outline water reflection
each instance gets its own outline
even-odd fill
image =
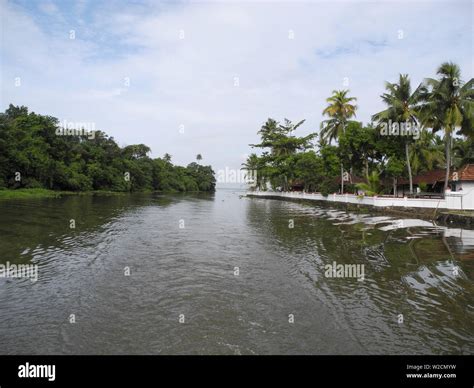
[[[263,219],[269,238],[273,237],[285,254],[293,275],[306,282],[316,298],[322,300],[337,312],[338,317],[350,328],[369,353],[470,353],[474,352],[473,321],[474,291],[473,280],[474,230],[442,227],[428,221],[356,214],[328,208],[275,200],[262,204],[260,199],[253,199],[247,213],[252,226],[261,232]],[[324,276],[324,266],[334,262],[345,264],[365,264],[365,280],[362,284],[353,279],[331,279]],[[405,323],[399,324],[396,317],[403,313]],[[294,221],[294,229],[289,227],[289,219]]]
[[[421,220],[348,213],[340,210],[273,200],[239,198],[241,192],[223,189],[214,195],[131,195],[104,197],[79,196],[54,199],[0,202],[0,262],[39,264],[39,280],[35,283],[19,279],[0,279],[0,354],[45,354],[327,354],[474,353],[473,269],[474,237],[472,230],[441,227]],[[325,277],[325,265],[333,263],[365,265],[365,281]],[[76,314],[77,323],[73,325],[67,320],[70,314]],[[186,325],[178,324],[179,314],[186,315]],[[296,317],[294,325],[287,322],[290,313]],[[124,267],[131,268],[131,277],[124,276]],[[76,229],[69,228],[71,218],[76,220]],[[402,325],[396,320],[401,313],[405,317]]]

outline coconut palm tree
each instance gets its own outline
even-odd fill
[[[349,90],[334,90],[332,96],[326,99],[328,106],[323,111],[323,115],[330,117],[321,123],[321,139],[331,142],[333,140],[338,138],[340,134],[345,132],[345,128],[349,119],[356,116],[357,106],[351,103],[357,100],[356,97],[347,97]]]
[[[424,103],[420,111],[420,115],[423,126],[427,128],[431,128],[434,132],[444,130],[446,169],[444,188],[446,190],[448,186],[451,166],[452,139],[455,131],[461,134],[472,135],[473,131],[474,116],[474,79],[472,78],[465,84],[461,79],[461,71],[457,64],[450,62],[446,62],[441,64],[437,71],[438,79],[427,78],[424,82],[425,90],[423,96]]]
[[[248,172],[247,179],[252,180],[255,186],[260,188],[262,182],[259,178],[258,171],[262,166],[262,161],[254,152],[247,157],[246,162],[242,163],[242,170],[246,170]]]
[[[399,127],[403,122],[403,125],[409,124],[412,128],[418,125],[417,113],[418,111],[420,96],[423,89],[421,84],[412,94],[410,80],[407,74],[400,74],[398,83],[392,83],[386,82],[385,86],[387,91],[381,97],[383,101],[387,106],[387,109],[373,115],[371,119],[381,125],[387,126],[389,122],[396,123]],[[405,156],[409,179],[410,193],[413,193],[413,184],[412,171],[410,157],[410,144],[412,141],[408,133],[405,133],[403,140],[405,147]]]
[[[410,161],[414,175],[416,175],[423,170],[431,170],[435,168],[438,168],[443,165],[445,161],[444,156],[442,139],[431,131],[422,130],[420,134],[420,138],[415,142],[413,144],[410,149]]]
[[[356,184],[356,187],[361,190],[364,191],[365,195],[372,196],[376,195],[381,192],[381,187],[379,173],[376,171],[372,171],[372,172],[368,177],[367,183],[360,183]]]
[[[474,163],[474,138],[468,138],[464,139],[460,138],[453,139],[453,144],[452,165],[457,168],[459,168],[465,164]]]
[[[330,142],[335,139],[338,139],[341,134],[345,133],[345,129],[349,119],[356,116],[357,105],[351,103],[357,100],[355,97],[348,97],[349,90],[334,90],[331,97],[326,99],[328,106],[323,111],[323,115],[327,116],[330,118],[321,122],[321,140]],[[341,163],[341,195],[344,191],[344,168],[342,160]]]

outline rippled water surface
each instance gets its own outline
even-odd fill
[[[214,195],[131,195],[104,197],[74,196],[57,199],[0,201],[0,262],[38,264],[39,278],[35,283],[28,279],[0,278],[0,354],[389,354],[474,354],[474,230],[440,227],[426,221],[349,213],[335,209],[275,200],[239,198],[243,191],[221,190]],[[326,277],[325,264],[364,264],[365,280]],[[76,229],[70,229],[70,219],[75,219]],[[76,323],[69,323],[71,314],[75,315]],[[127,266],[131,276],[123,274]]]

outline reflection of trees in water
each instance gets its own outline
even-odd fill
[[[413,227],[394,227],[390,229],[380,229],[384,226],[395,224],[396,220],[379,220],[375,217],[355,215],[323,209],[268,200],[251,200],[247,208],[247,218],[249,225],[255,229],[259,235],[264,234],[275,246],[275,251],[286,253],[290,264],[310,280],[317,293],[317,298],[324,301],[345,316],[354,328],[363,329],[374,328],[374,322],[380,322],[379,330],[390,336],[403,329],[403,338],[414,346],[402,341],[394,347],[395,351],[418,351],[425,346],[425,352],[438,352],[442,349],[447,352],[459,353],[473,347],[463,339],[470,335],[472,324],[466,316],[466,310],[471,303],[473,293],[472,274],[460,260],[459,249],[453,248],[452,239],[461,245],[461,239],[448,235],[445,228]],[[340,264],[364,264],[366,281],[324,279],[324,265],[334,261]],[[377,339],[364,337],[364,343],[376,353],[382,345]],[[395,321],[396,313],[403,313],[407,319],[401,330]],[[450,275],[450,263],[460,267],[460,273],[466,274],[458,277]],[[294,220],[294,229],[287,227],[290,219]]]
[[[307,206],[274,200],[251,200],[247,209],[247,217],[251,225],[257,228],[262,228],[262,221],[267,233],[277,238],[281,245],[291,251],[299,251],[306,246],[314,247],[322,258],[330,262],[334,260],[343,263],[363,262],[374,267],[376,271],[396,269],[400,278],[424,265],[431,266],[439,262],[451,261],[453,266],[459,266],[469,279],[474,279],[473,263],[468,263],[474,256],[474,230],[466,230],[456,229],[460,237],[453,235],[453,229],[442,227],[397,227],[387,230],[381,230],[380,226],[398,222],[395,220],[383,220],[379,223],[373,222],[370,216],[358,219],[358,215]],[[288,228],[289,219],[294,219],[294,229]],[[471,241],[473,244],[465,244],[464,241]]]
[[[198,200],[202,200],[213,201],[215,198],[215,192],[179,192],[170,194],[168,193],[161,193],[157,192],[152,194],[154,198],[158,198],[167,204],[176,202],[183,199],[187,200],[187,201],[195,199]],[[133,195],[139,195],[138,193]]]
[[[0,220],[0,244],[2,251],[0,258],[0,262],[25,263],[30,262],[37,249],[51,249],[67,247],[71,240],[84,238],[107,229],[109,223],[131,211],[135,211],[146,206],[168,206],[179,200],[169,196],[158,196],[146,194],[120,194],[118,195],[75,195],[58,198],[16,201],[0,202],[0,212],[3,216]],[[70,220],[75,220],[75,228],[70,228]]]

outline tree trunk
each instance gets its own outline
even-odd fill
[[[342,160],[342,156],[341,158],[341,195],[344,194],[344,169]],[[343,121],[342,128],[344,135],[345,133],[345,124]]]
[[[368,183],[369,181],[369,170],[368,163],[368,159],[366,156],[365,161],[365,165],[366,177]]]
[[[446,170],[444,186],[444,191],[446,191],[448,187],[449,181],[450,169],[451,159],[450,161],[451,155],[451,136],[449,131],[447,134],[446,132],[446,143],[445,147],[446,157]]]
[[[409,189],[411,195],[413,192],[413,182],[411,166],[409,156],[409,147],[408,140],[405,144],[405,149],[407,165],[408,172],[409,178]]]
[[[344,194],[344,168],[342,162],[341,163],[341,194]]]
[[[393,193],[394,197],[397,197],[397,181],[395,177],[391,178],[393,179]]]

